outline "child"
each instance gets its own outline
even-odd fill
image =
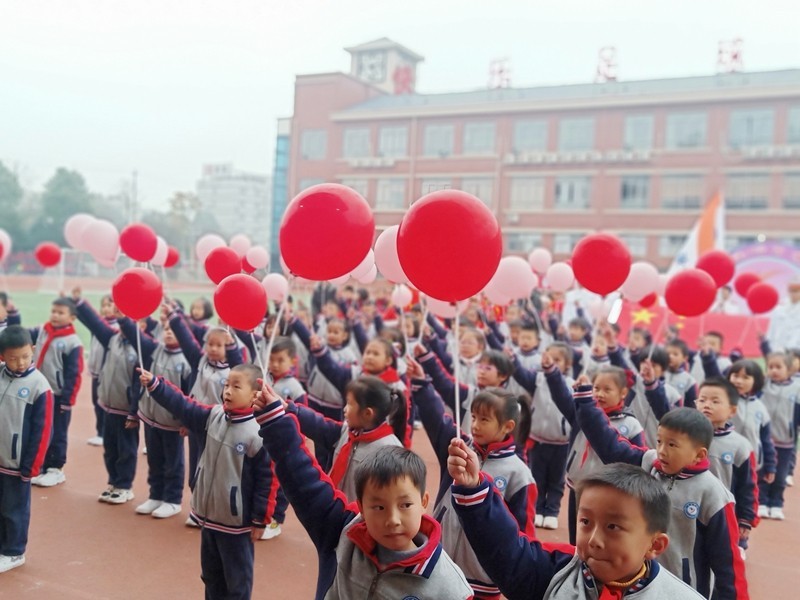
[[[542,353],[540,351],[540,343],[539,330],[535,323],[525,322],[521,322],[519,331],[517,347],[515,353],[521,366],[529,370],[538,370],[541,366]]]
[[[94,446],[102,446],[105,412],[99,402],[98,392],[100,383],[100,376],[106,355],[106,350],[96,337],[92,336],[90,341],[87,368],[91,376],[91,396],[95,417],[95,427],[96,435],[87,440],[88,444]],[[100,314],[113,329],[118,327],[112,295],[104,295],[101,299]]]
[[[666,533],[670,520],[670,501],[664,489],[653,477],[637,467],[619,464],[601,466],[581,480],[577,486],[579,527],[576,547],[565,545],[543,545],[539,542],[521,537],[519,529],[498,494],[491,493],[491,479],[480,472],[476,455],[460,440],[453,440],[450,448],[449,471],[454,480],[453,489],[454,506],[467,536],[484,568],[508,600],[557,600],[643,598],[701,599],[700,595],[659,565],[655,559],[667,549],[670,541]]]
[[[673,339],[667,343],[667,350],[669,358],[668,370],[665,376],[666,382],[675,388],[683,397],[683,406],[691,408],[695,408],[695,401],[697,394],[697,388],[696,381],[687,370],[687,365],[689,358],[689,350],[687,345],[683,340],[677,339]]]
[[[628,346],[623,350],[624,358],[635,367],[638,372],[641,361],[648,356],[648,350],[652,343],[652,336],[648,330],[640,327],[633,327],[628,334]]]
[[[75,318],[75,306],[71,299],[65,298],[58,298],[52,302],[49,322],[44,325],[31,330],[31,337],[35,345],[34,362],[37,369],[44,375],[51,387],[56,405],[53,414],[53,427],[49,447],[42,466],[42,474],[32,479],[32,484],[44,487],[50,487],[63,483],[66,479],[63,469],[67,458],[68,433],[71,417],[71,410],[75,403],[80,388],[83,369],[83,347],[73,325]]]
[[[435,598],[439,600],[463,600],[472,598],[472,590],[460,570],[441,547],[441,526],[425,512],[429,496],[425,490],[426,470],[424,462],[411,451],[398,446],[384,446],[362,463],[355,473],[356,503],[349,503],[344,495],[336,489],[307,450],[296,419],[284,411],[281,398],[266,384],[256,404],[261,436],[276,465],[276,472],[297,515],[316,547],[319,559],[316,600],[327,598]]]
[[[486,346],[486,339],[483,333],[470,326],[459,328],[458,352],[459,368],[459,379],[468,385],[477,385],[477,366],[481,359]],[[436,355],[447,372],[453,374],[453,358],[447,347],[446,341],[436,336],[427,336],[424,341]]]
[[[658,448],[651,450],[633,445],[620,437],[612,427],[592,396],[592,388],[581,384],[575,394],[578,423],[603,463],[624,462],[640,466],[664,483],[676,518],[667,530],[671,543],[660,559],[660,564],[706,597],[733,599],[748,598],[744,566],[738,546],[739,533],[733,495],[709,470],[708,450],[713,440],[713,428],[709,420],[696,409],[680,408],[669,412],[661,419],[658,432]]]
[[[585,369],[585,365],[591,351],[590,343],[591,341],[591,325],[584,317],[575,317],[568,322],[566,341],[573,350],[573,377],[577,378]]]
[[[3,524],[0,528],[0,573],[19,567],[24,564],[31,510],[31,478],[38,475],[46,453],[52,424],[53,396],[47,380],[33,365],[34,349],[30,333],[19,325],[9,325],[0,335],[0,362],[5,363],[0,369],[0,467],[0,518]]]
[[[204,342],[205,336],[211,324],[211,320],[214,315],[213,305],[206,297],[198,297],[191,303],[189,313],[188,324],[198,344],[202,346]],[[182,311],[182,303],[180,307]]]
[[[699,352],[694,355],[691,362],[692,365],[690,373],[697,383],[707,378],[704,365],[705,355],[709,353],[713,354],[712,360],[716,360],[716,366],[718,371],[723,374],[729,369],[732,363],[729,358],[723,356],[722,351],[724,338],[722,334],[716,331],[709,331],[700,338],[698,345]]]
[[[258,382],[262,372],[250,364],[233,366],[226,380],[221,404],[203,405],[195,402],[162,378],[141,370],[140,381],[154,399],[171,413],[177,416],[186,427],[205,438],[205,450],[200,459],[192,497],[191,518],[202,528],[201,545],[202,578],[205,584],[206,598],[249,598],[252,593],[254,553],[253,542],[259,538],[274,502],[277,483],[270,467],[270,458],[259,437],[252,406],[259,393]]]

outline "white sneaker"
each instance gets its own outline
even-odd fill
[[[791,475],[787,475],[786,479],[785,480],[786,486],[791,487],[795,486],[794,485],[794,477]]]
[[[415,430],[419,430],[423,429],[423,423],[419,420],[415,420],[413,424],[413,429]]]
[[[544,517],[540,514],[536,514],[535,516],[534,523],[535,527],[542,527]]]
[[[770,518],[770,507],[769,507],[765,505],[759,505],[758,509],[758,513],[757,513],[759,518]]]
[[[12,556],[0,555],[0,573],[2,573],[21,566],[25,564],[25,555]]]
[[[103,502],[108,502],[109,499],[111,495],[114,490],[113,486],[108,486],[98,497],[98,501]]]
[[[95,436],[88,439],[87,442],[88,445],[99,447],[99,446],[103,446],[103,438],[99,436]]]
[[[129,489],[124,489],[114,488],[109,496],[107,502],[111,504],[123,504],[129,501],[134,499],[134,493]]]
[[[42,480],[42,479],[46,473],[40,473],[40,474],[32,478],[31,479],[31,483],[32,485],[36,485],[38,486]]]
[[[185,525],[189,527],[200,528],[200,525],[190,516],[185,520]]]
[[[62,470],[55,468],[48,468],[47,472],[37,477],[35,485],[42,487],[51,487],[65,482],[66,478]]]
[[[744,548],[740,547],[739,548],[740,554],[742,561],[746,561],[747,558],[746,551]]]
[[[771,507],[770,509],[769,516],[771,519],[778,520],[784,520],[785,516],[782,507]]]
[[[160,507],[161,507],[163,503],[161,500],[149,499],[135,508],[135,512],[138,514],[147,515],[151,514]]]
[[[551,516],[547,516],[543,518],[542,528],[550,530],[554,530],[558,528],[558,521],[557,517]]]
[[[163,519],[171,517],[176,515],[181,512],[181,505],[164,502],[156,509],[152,512],[152,516],[156,518]]]
[[[280,524],[273,519],[269,525],[265,528],[260,540],[267,540],[272,539],[278,536],[282,533]]]

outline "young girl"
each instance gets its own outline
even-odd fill
[[[439,462],[441,478],[433,515],[442,524],[442,547],[462,570],[473,589],[476,599],[498,599],[500,591],[480,565],[452,507],[451,478],[447,470],[448,448],[452,439],[460,435],[476,452],[481,462],[480,469],[492,477],[496,491],[503,496],[522,533],[530,540],[535,538],[534,521],[537,487],[529,469],[516,453],[516,444],[524,445],[531,418],[526,396],[520,396],[499,388],[488,388],[476,394],[471,405],[471,437],[459,431],[451,417],[446,414],[442,400],[425,377],[422,367],[414,361],[409,361],[409,372],[412,378],[413,398]]]
[[[92,335],[89,348],[87,367],[91,375],[91,398],[94,410],[96,435],[87,440],[88,444],[94,446],[102,446],[105,415],[104,411],[98,400],[98,391],[100,383],[99,376],[106,358],[106,349],[96,336]],[[110,294],[101,297],[100,316],[114,329],[118,329],[113,300]]]
[[[458,350],[459,370],[459,380],[469,385],[477,385],[478,364],[486,347],[486,339],[483,333],[472,327],[461,327],[459,331]],[[430,348],[438,357],[442,364],[449,373],[453,374],[453,358],[448,350],[446,343],[437,337],[427,337],[426,342]]]
[[[770,483],[763,479],[759,483],[759,512],[762,507],[768,509],[768,514],[763,515],[773,519],[781,520],[785,518],[783,510],[786,482],[795,449],[796,432],[800,422],[800,381],[791,377],[792,359],[790,354],[783,352],[773,352],[767,356],[767,378],[762,399],[769,413],[772,425],[771,432],[777,456],[777,462],[774,480]]]
[[[190,307],[188,324],[198,343],[202,345],[204,342],[205,335],[211,324],[211,320],[214,315],[213,305],[206,297],[199,297],[193,301]]]
[[[382,381],[376,377],[365,375],[351,381],[345,386],[346,403],[344,410],[344,422],[332,420],[307,407],[290,403],[286,406],[287,410],[296,414],[303,434],[313,439],[315,446],[324,446],[333,457],[333,464],[329,474],[335,486],[344,493],[349,502],[356,502],[355,473],[359,465],[380,448],[384,446],[402,446],[401,440],[406,428],[406,404],[401,394],[391,389]]]

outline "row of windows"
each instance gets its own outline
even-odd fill
[[[772,144],[774,137],[775,110],[770,108],[731,110],[726,144],[733,148]],[[669,149],[688,149],[708,146],[708,114],[704,112],[681,112],[667,115],[664,146]],[[585,151],[595,149],[595,117],[561,119],[558,124],[558,151]],[[544,119],[516,120],[513,131],[512,150],[516,152],[543,151],[548,150],[548,122]],[[496,155],[496,126],[493,121],[465,123],[463,130],[462,155]],[[624,123],[624,148],[628,150],[648,150],[654,147],[654,115],[626,115]],[[433,157],[445,157],[454,154],[455,125],[451,124],[427,124],[423,131],[423,155]],[[408,157],[408,126],[389,126],[379,128],[377,155],[384,157]],[[370,127],[345,128],[343,135],[342,158],[356,158],[373,156]],[[306,160],[324,160],[327,154],[327,130],[312,129],[301,132],[301,153]],[[787,143],[800,145],[800,107],[788,110]]]

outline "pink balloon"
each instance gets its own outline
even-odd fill
[[[105,265],[111,263],[115,263],[119,252],[119,233],[117,229],[111,222],[104,220],[97,220],[89,224],[84,230],[86,250],[101,264]]]
[[[635,302],[656,291],[659,284],[659,274],[656,268],[651,264],[640,260],[632,265],[628,276],[620,289],[623,295],[628,299]]]
[[[269,253],[264,247],[256,245],[251,247],[246,251],[245,256],[249,264],[257,269],[267,269],[269,264]]]
[[[168,253],[169,247],[165,240],[161,236],[157,236],[157,243],[156,252],[150,262],[156,266],[165,266],[168,257]]]
[[[430,313],[442,318],[452,318],[459,314],[462,314],[468,306],[469,302],[468,300],[460,301],[454,306],[448,302],[436,299],[426,295],[425,300]]]
[[[408,279],[400,264],[397,251],[397,236],[399,225],[386,228],[377,238],[374,247],[374,252],[375,264],[382,275],[388,280],[395,283],[407,283]]]
[[[221,236],[214,234],[207,234],[200,237],[196,243],[195,249],[197,258],[200,263],[204,264],[209,253],[216,248],[226,246],[225,240]]]
[[[538,279],[531,269],[529,263],[519,256],[506,256],[501,259],[494,275],[486,287],[490,299],[504,297],[510,300],[528,298],[538,283]]]
[[[2,262],[11,254],[11,250],[13,245],[10,235],[4,230],[0,228],[0,262]]]
[[[68,245],[77,250],[86,251],[87,238],[84,234],[87,227],[96,220],[93,216],[85,213],[77,213],[69,218],[65,223],[63,232],[66,241]]]
[[[371,248],[362,261],[351,273],[351,275],[354,279],[359,280],[367,276],[375,265],[375,257],[374,252]]]
[[[243,258],[252,246],[251,240],[245,234],[237,234],[230,239],[229,246],[232,249],[236,252],[239,258]]]
[[[545,274],[552,263],[552,256],[549,250],[540,247],[533,250],[528,257],[528,262],[531,268],[537,273],[541,275]]]
[[[495,287],[488,286],[484,291],[484,293],[490,302],[495,305],[502,306],[506,305],[512,300]]]
[[[107,268],[113,268],[117,262],[120,254],[119,252],[112,258],[95,258],[95,261],[101,266]]]
[[[362,284],[367,285],[375,281],[377,277],[377,267],[373,264],[368,273],[361,277],[356,278],[357,281]]]
[[[410,288],[403,284],[397,284],[391,295],[391,302],[393,306],[402,308],[410,304],[414,298]]]
[[[328,280],[333,286],[338,287],[345,284],[350,278],[350,272],[339,277],[332,279]]]
[[[669,276],[666,274],[658,274],[658,283],[655,292],[659,297],[664,297],[667,284],[669,280]]]
[[[262,280],[262,284],[267,294],[269,300],[277,302],[282,302],[288,294],[289,287],[288,280],[282,275],[278,273],[269,273]]]
[[[547,270],[546,275],[547,283],[550,289],[557,292],[565,292],[573,286],[575,279],[571,266],[562,262],[552,264]]]

